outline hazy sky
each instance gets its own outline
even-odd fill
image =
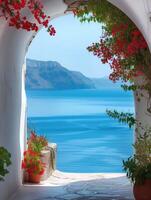
[[[51,22],[54,26],[57,32],[54,37],[50,37],[46,30],[41,30],[37,35],[30,46],[28,51],[27,58],[31,58],[33,59],[47,61],[49,60],[54,61],[58,61],[62,65],[70,70],[79,71],[85,75],[89,77],[103,77],[108,75],[110,70],[108,66],[101,64],[100,60],[85,49],[92,43],[99,41],[100,36],[102,32],[100,24],[96,23],[80,23],[78,19],[74,18],[74,16],[70,14],[70,15],[63,16],[55,19]]]

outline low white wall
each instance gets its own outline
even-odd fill
[[[11,152],[12,156],[12,165],[10,168],[10,174],[6,178],[6,182],[0,182],[0,200],[7,200],[10,195],[21,185],[21,173],[20,169],[21,159],[22,153],[24,149],[25,133],[25,123],[26,119],[25,115],[26,105],[26,100],[24,86],[24,67],[23,69],[24,60],[29,43],[32,37],[32,33],[28,33],[25,31],[17,31],[16,29],[8,27],[5,22],[0,21],[0,146],[4,146]],[[143,32],[151,48],[151,32],[148,32],[147,28],[148,20],[145,9],[140,2],[143,0],[109,0],[118,6],[122,9],[135,21],[138,26]],[[64,13],[66,6],[62,0],[42,0],[43,4],[48,8],[47,12],[54,18]],[[140,105],[136,104],[136,111],[141,112],[140,108],[139,110]],[[136,9],[138,5],[140,9]]]

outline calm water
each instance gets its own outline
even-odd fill
[[[27,91],[28,101],[28,126],[36,130],[40,134],[45,135],[49,140],[58,144],[57,166],[59,170],[71,172],[122,172],[122,160],[125,159],[132,154],[131,144],[133,143],[133,131],[129,129],[126,125],[120,124],[106,115],[106,109],[116,109],[120,111],[128,111],[133,112],[133,97],[131,93],[127,93],[120,90],[72,90],[64,91],[33,90]]]

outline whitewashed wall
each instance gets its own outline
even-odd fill
[[[5,22],[0,21],[0,145],[4,146],[11,152],[12,156],[12,165],[10,168],[10,173],[7,177],[5,182],[0,182],[0,200],[7,200],[10,195],[21,185],[21,174],[20,168],[22,153],[24,150],[25,133],[24,135],[26,116],[25,112],[26,110],[26,100],[24,84],[24,73],[25,73],[23,65],[28,45],[32,37],[32,33],[28,33],[25,31],[18,31],[13,28],[8,27]],[[110,1],[124,11],[137,25],[143,33],[151,49],[151,24],[148,17],[148,13],[147,9],[144,5],[144,1],[145,2],[150,4],[150,0],[111,0]],[[48,10],[46,11],[54,18],[64,14],[66,7],[62,0],[42,0],[42,1]],[[139,113],[143,111],[140,109],[140,104],[136,104],[136,111]],[[146,104],[144,102],[141,106],[145,108]]]
[[[145,130],[149,129],[151,126],[151,95],[147,92],[149,91],[137,89],[134,93],[135,107],[135,115],[138,122],[136,126],[137,130],[135,133],[135,137],[137,140],[137,136],[140,134],[143,134]],[[147,83],[147,79],[144,77],[139,76],[135,81],[134,81],[136,85],[141,86],[145,84],[143,83]],[[141,128],[143,125],[144,130]],[[138,124],[141,123],[140,125]]]

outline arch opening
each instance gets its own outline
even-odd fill
[[[3,191],[1,195],[4,200],[9,196],[15,191],[17,187],[21,185],[21,179],[20,166],[21,156],[24,149],[24,142],[21,138],[25,138],[24,132],[26,119],[25,115],[26,111],[26,101],[24,89],[24,70],[22,70],[23,61],[29,44],[33,36],[32,33],[27,33],[23,31],[19,32],[13,29],[9,28],[5,22],[0,24],[1,29],[0,34],[0,48],[1,46],[0,63],[1,68],[0,70],[1,74],[0,78],[1,86],[0,92],[1,96],[0,111],[1,115],[3,118],[0,123],[1,135],[1,139],[0,143],[6,146],[12,154],[12,160],[14,164],[9,170],[14,172],[10,174],[3,185],[0,186],[0,190]],[[150,47],[151,47],[151,39],[149,36],[151,32],[150,28],[150,22],[146,14],[148,15],[148,10],[147,12],[142,3],[135,0],[132,2],[125,0],[124,3],[120,1],[115,1],[111,1],[111,2],[128,14],[130,18],[134,21],[143,33]],[[49,9],[47,11],[51,14],[52,18],[63,14],[67,7],[61,0],[55,1],[49,1],[45,0],[44,3]],[[145,109],[146,111],[146,100],[144,100],[141,106],[136,103],[137,112],[137,116],[143,121],[150,122],[150,116],[146,116]],[[6,188],[10,187],[9,194]],[[14,180],[13,185],[10,180]]]
[[[36,60],[27,60],[27,79],[32,76],[34,80],[30,79],[27,84],[27,93],[29,98],[28,107],[29,127],[40,134],[44,134],[49,140],[49,142],[55,142],[58,146],[58,151],[57,156],[58,160],[57,170],[68,172],[84,173],[97,172],[104,173],[111,172],[122,173],[122,161],[132,154],[132,130],[115,122],[106,115],[106,108],[116,109],[118,104],[121,107],[117,109],[122,111],[133,110],[133,104],[132,95],[123,92],[120,88],[120,84],[115,84],[108,81],[109,70],[106,71],[107,66],[103,67],[100,62],[96,63],[96,59],[86,49],[90,43],[100,38],[100,24],[93,23],[81,25],[71,14],[57,19],[52,25],[57,28],[57,33],[56,38],[50,39],[42,30],[34,40],[26,57]],[[68,70],[84,72],[85,78],[81,73],[82,79],[74,74]],[[93,87],[94,82],[98,83],[101,76],[106,76],[105,80],[101,79],[104,88],[101,84]],[[38,83],[37,75],[41,81],[48,80],[46,87]],[[37,69],[36,76],[32,71],[32,66],[37,67],[42,64],[42,67]],[[45,51],[49,51],[43,54],[37,50],[39,46]],[[70,76],[73,76],[78,82],[73,83]],[[66,71],[61,68],[62,63],[66,67]],[[74,41],[71,45],[65,44],[71,42],[74,37]],[[59,50],[50,51],[59,46]],[[85,79],[90,83],[86,85]],[[86,32],[88,38],[84,37]],[[78,34],[75,34],[76,30],[78,30]],[[54,73],[59,69],[59,73]],[[121,137],[125,138],[121,142]],[[43,40],[44,36],[48,38]],[[78,61],[79,56],[82,58]],[[82,89],[80,87],[83,82]],[[67,60],[70,56],[70,61]],[[51,48],[46,47],[47,45]],[[105,85],[105,83],[110,85]]]

